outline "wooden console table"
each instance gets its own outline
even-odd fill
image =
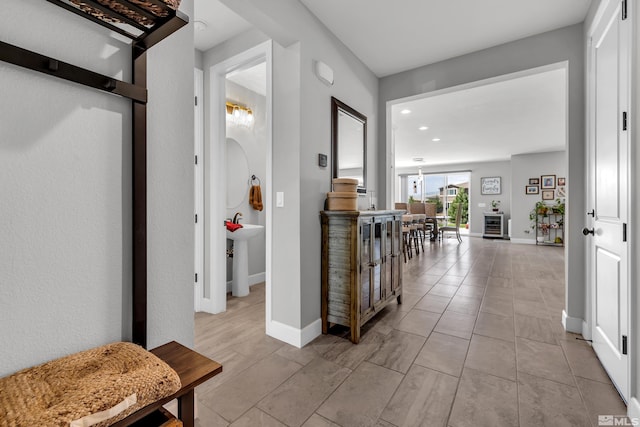
[[[174,399],[178,399],[178,417],[185,427],[194,427],[195,422],[194,405],[194,388],[222,371],[222,365],[176,342],[172,341],[149,351],[168,364],[179,375],[182,386],[176,393],[141,409],[112,426],[117,427],[129,426],[135,423],[135,427],[153,425],[145,423],[145,418],[151,416],[163,406]]]

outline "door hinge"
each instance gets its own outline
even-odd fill
[[[623,242],[627,242],[627,224],[625,223],[623,223]]]
[[[627,18],[627,0],[623,0],[622,2],[621,9],[622,16],[621,18],[622,20],[626,20]]]
[[[195,223],[199,222],[198,221],[198,216],[199,215],[195,214]]]
[[[623,112],[622,115],[622,130],[625,131],[627,130],[627,112]]]
[[[627,337],[628,336],[624,335],[622,337],[622,353],[623,355],[627,355]]]
[[[198,163],[198,157],[196,154],[195,159],[195,165],[199,164]]]
[[[199,274],[195,273],[195,281],[197,284],[198,280],[198,275]]]
[[[194,97],[195,101],[195,106],[198,106],[198,97],[196,96]]]

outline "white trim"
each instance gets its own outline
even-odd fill
[[[640,403],[636,397],[632,397],[628,403],[627,410],[627,416],[632,420],[636,420],[640,419]]]
[[[252,286],[265,282],[265,276],[266,278],[265,271],[261,273],[254,274],[248,276],[248,280],[249,286]],[[227,281],[227,293],[231,292],[232,290],[232,281]]]
[[[318,319],[302,329],[299,329],[274,320],[267,322],[266,329],[268,335],[298,348],[301,348],[322,334],[322,323],[321,319]]]
[[[582,332],[583,338],[587,340],[591,340],[592,338],[591,328],[589,323],[585,320],[583,320],[582,323]]]
[[[534,245],[536,244],[536,240],[535,239],[517,238],[511,238],[510,241],[515,244],[523,244]]]
[[[562,312],[562,325],[566,331],[575,333],[582,334],[583,330],[583,319],[568,316],[565,309]]]
[[[204,297],[204,247],[205,243],[204,216],[204,112],[204,71],[196,68],[194,71],[195,95],[198,101],[194,108],[195,113],[194,128],[195,135],[194,146],[194,154],[198,159],[197,165],[194,158],[194,214],[198,216],[199,220],[194,225],[195,242],[194,243],[194,273],[198,276],[198,280],[195,284],[194,293],[194,310],[197,312],[202,310],[202,301]]]

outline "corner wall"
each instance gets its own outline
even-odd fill
[[[0,193],[0,334],[3,338],[0,348],[0,376],[73,352],[131,337],[131,101],[2,62],[0,62]],[[193,153],[193,36],[191,24],[150,50],[149,74],[149,347],[174,339],[190,347],[193,343],[193,177],[190,166]],[[130,82],[130,46],[98,25],[47,2],[36,0],[5,0],[0,18],[0,40],[52,57]],[[192,16],[193,0],[183,0],[181,10]]]

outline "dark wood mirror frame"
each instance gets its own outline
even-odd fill
[[[338,124],[339,118],[339,111],[343,112],[355,120],[361,122],[363,127],[362,154],[362,185],[358,185],[357,190],[358,193],[366,193],[366,186],[367,180],[366,167],[367,151],[366,147],[367,143],[367,117],[335,98],[331,96],[331,132],[332,144],[331,148],[332,170],[332,178],[342,178],[339,174],[339,158],[338,153],[339,146],[342,142],[339,139],[339,128]]]

